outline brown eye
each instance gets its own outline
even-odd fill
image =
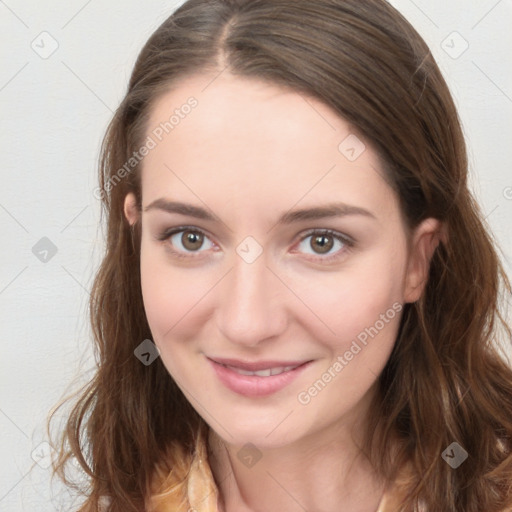
[[[317,253],[321,254],[328,253],[334,245],[333,235],[328,235],[322,234],[320,235],[312,236],[310,243],[311,248]]]
[[[204,236],[200,233],[193,231],[188,230],[183,232],[181,238],[181,242],[184,248],[191,251],[195,251],[201,248],[203,244],[204,240]]]
[[[198,229],[182,227],[164,231],[158,238],[160,241],[165,242],[172,254],[178,257],[192,257],[199,256],[203,253],[206,253],[209,249],[213,249],[215,245],[205,233]]]
[[[314,260],[327,263],[342,257],[351,250],[355,243],[354,240],[344,234],[329,230],[311,230],[301,240],[297,247],[299,251]]]

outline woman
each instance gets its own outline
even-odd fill
[[[499,290],[511,288],[468,187],[464,139],[451,95],[425,42],[392,6],[381,0],[189,0],[160,26],[140,53],[127,92],[110,125],[103,144],[99,195],[108,221],[107,250],[92,290],[91,319],[99,356],[97,372],[71,412],[56,469],[62,476],[67,462],[76,457],[91,479],[81,511],[202,511],[305,510],[346,512],[433,511],[494,512],[512,510],[512,371],[497,345],[500,333],[511,334],[498,309]]]

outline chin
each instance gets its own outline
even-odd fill
[[[275,422],[262,424],[257,422],[251,423],[247,425],[238,425],[232,421],[227,428],[227,432],[216,424],[214,425],[209,424],[210,427],[223,442],[229,445],[240,449],[249,444],[254,446],[261,450],[276,449],[286,446],[297,441],[307,433],[305,431],[302,435],[297,429],[291,430],[283,426],[279,426],[279,421]]]

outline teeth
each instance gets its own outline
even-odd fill
[[[226,366],[229,368],[238,373],[242,375],[253,376],[267,377],[277,375],[292,370],[296,368],[296,366],[292,366],[280,367],[266,369],[255,371],[250,371],[230,366]]]
[[[256,371],[255,370],[254,375],[262,377],[268,377],[272,375],[272,369],[264,369],[266,370],[262,370]]]

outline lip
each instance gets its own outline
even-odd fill
[[[253,397],[259,397],[268,396],[279,391],[284,388],[297,378],[313,361],[269,361],[247,362],[231,359],[207,358],[217,375],[219,379],[227,388],[236,393],[244,396]],[[276,367],[297,366],[292,370],[287,371],[280,374],[266,377],[243,375],[224,365],[228,365],[241,369],[249,371],[256,371]]]

